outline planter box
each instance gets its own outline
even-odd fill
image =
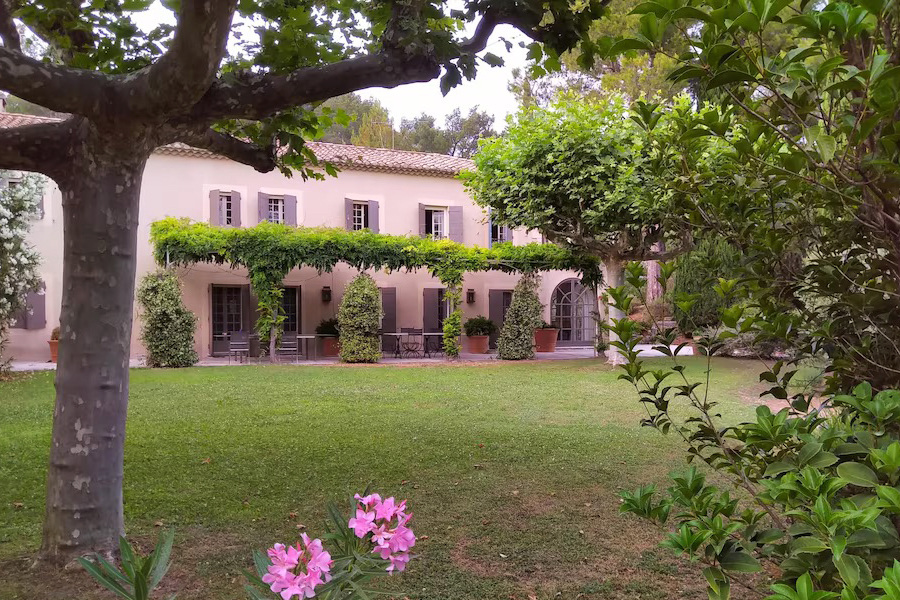
[[[339,356],[339,342],[337,337],[321,337],[321,353],[323,357],[335,357]]]
[[[489,340],[489,336],[483,335],[485,336],[467,336],[467,344],[469,352],[475,354],[484,354],[488,353]]]
[[[51,362],[56,363],[58,356],[58,348],[59,340],[48,340],[48,343],[50,351],[51,358]]]
[[[555,328],[549,329],[536,329],[534,334],[535,342],[535,348],[536,352],[555,352],[557,343],[558,333],[559,330]]]

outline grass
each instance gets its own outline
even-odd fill
[[[344,500],[370,483],[380,493],[409,498],[419,555],[405,575],[384,581],[384,587],[399,597],[443,599],[518,598],[706,598],[698,572],[657,547],[661,534],[635,518],[618,513],[618,491],[648,482],[665,482],[668,471],[685,465],[678,440],[638,426],[643,412],[633,392],[611,368],[594,361],[551,361],[538,363],[396,367],[289,367],[255,366],[132,371],[125,463],[125,517],[130,535],[146,548],[159,525],[177,527],[175,562],[165,588],[183,600],[243,598],[241,570],[249,567],[250,549],[297,538],[299,524],[314,536],[321,533],[325,501]],[[52,373],[41,373],[0,386],[0,598],[107,598],[80,572],[57,573],[44,566],[28,567],[39,544],[53,398]],[[715,365],[712,391],[728,419],[745,419],[753,408],[745,399],[758,371],[757,364],[725,360]],[[699,379],[704,362],[691,360],[688,375]]]

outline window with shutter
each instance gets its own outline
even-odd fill
[[[426,207],[425,212],[424,233],[431,236],[436,239],[443,239],[447,237],[447,212],[446,208],[440,207]]]
[[[267,220],[272,223],[285,223],[285,200],[283,197],[273,196],[269,196],[268,199],[267,216]]]
[[[218,224],[224,226],[234,226],[235,222],[235,204],[233,200],[231,192],[219,192],[218,213]]]
[[[369,228],[369,207],[368,202],[361,201],[359,202],[353,202],[352,207],[352,230],[356,231]]]

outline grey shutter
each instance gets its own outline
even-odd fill
[[[241,196],[239,192],[231,192],[232,202],[232,227],[241,227]]]
[[[298,202],[296,196],[286,195],[284,198],[284,207],[285,225],[298,226],[298,218],[297,214]]]
[[[419,233],[420,237],[424,237],[426,234],[426,209],[425,204],[419,203]]]
[[[260,223],[268,219],[268,207],[269,195],[261,192],[258,192],[258,222]]]
[[[211,190],[209,194],[209,204],[210,210],[209,221],[211,225],[216,226],[220,225],[219,218],[219,214],[220,190]]]
[[[498,327],[498,332],[491,334],[489,342],[490,348],[496,348],[498,337],[499,339],[499,329],[502,327],[504,318],[503,309],[503,300],[504,290],[499,290],[491,289],[488,293],[488,314],[489,318]]]
[[[345,197],[345,229],[353,231],[353,206],[354,200]]]
[[[381,297],[383,314],[381,326],[382,333],[397,332],[397,325],[396,304],[397,292],[394,286],[389,288],[381,288]],[[382,345],[384,352],[394,352],[399,341],[395,336],[383,336]]]
[[[369,213],[368,217],[369,223],[369,229],[374,233],[379,233],[380,229],[379,201],[368,201],[368,207]]]
[[[511,242],[513,241],[512,234],[513,233],[511,228],[507,226],[503,227],[504,232],[504,236],[503,236],[506,241]]]
[[[463,243],[463,210],[461,206],[451,206],[448,210],[449,219],[448,236],[453,242]]]
[[[426,333],[440,332],[440,299],[442,288],[425,288],[423,291],[423,328]]]
[[[46,314],[46,303],[45,284],[41,282],[39,291],[29,292],[26,297],[26,305],[29,310],[25,317],[26,329],[33,330],[44,329],[47,323]]]

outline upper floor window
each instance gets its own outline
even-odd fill
[[[353,202],[352,207],[352,230],[355,231],[361,230],[369,228],[369,204],[366,202]]]
[[[511,241],[511,231],[508,227],[497,224],[498,223],[491,222],[491,244],[493,244]]]
[[[425,208],[425,234],[430,235],[436,239],[442,239],[447,237],[447,230],[446,209],[442,208]]]
[[[270,196],[268,199],[268,213],[267,220],[272,223],[285,223],[285,201],[283,197]]]
[[[218,206],[219,212],[219,224],[222,225],[232,226],[235,222],[235,204],[231,193],[227,192],[220,192],[219,197],[219,202]]]

